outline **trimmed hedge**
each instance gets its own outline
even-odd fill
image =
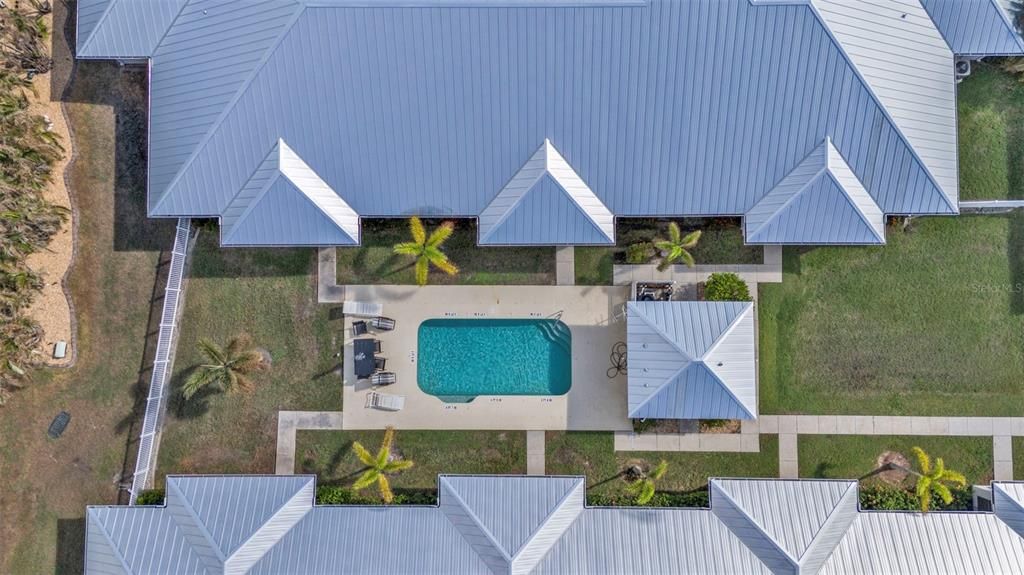
[[[355,492],[350,487],[331,485],[322,485],[317,487],[316,502],[321,505],[384,505],[382,500]],[[399,505],[437,505],[437,492],[433,490],[394,490],[394,499],[392,504]]]
[[[720,272],[722,273],[714,273],[709,276],[704,286],[704,297],[706,301],[741,301],[748,302],[752,300],[748,287],[744,280],[734,273]]]
[[[644,507],[704,508],[709,507],[709,492],[705,489],[687,492],[657,492],[651,500]],[[635,499],[631,496],[624,494],[614,495],[587,493],[587,504],[591,506],[611,507],[626,506],[636,506]]]
[[[164,504],[165,498],[165,491],[162,489],[151,489],[140,492],[136,500],[136,505],[145,506],[159,506]]]
[[[906,489],[882,484],[872,484],[860,486],[860,505],[863,510],[895,511],[906,510],[914,511],[920,509],[919,499],[915,493]],[[952,487],[953,501],[947,506],[938,496],[933,496],[931,509],[935,511],[956,511],[971,510],[973,505],[972,492],[971,487],[958,488]]]

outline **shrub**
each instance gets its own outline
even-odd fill
[[[333,485],[322,485],[317,487],[316,502],[321,505],[383,505],[384,503],[381,499],[358,494],[348,487]],[[395,490],[393,504],[402,505],[435,505],[437,501],[437,494],[435,490]]]
[[[626,262],[629,264],[646,264],[652,259],[655,253],[655,249],[653,244],[649,242],[640,242],[631,244],[627,247],[626,256]]]
[[[860,486],[860,505],[863,510],[896,511],[904,510],[915,511],[920,510],[920,503],[917,495],[908,489],[878,483]],[[933,510],[940,511],[970,510],[973,505],[971,487],[957,488],[953,487],[951,491],[954,497],[952,503],[946,506],[939,498],[933,502]]]
[[[642,506],[653,507],[696,508],[709,506],[709,496],[706,488],[693,491],[685,492],[657,492],[648,503]],[[626,506],[636,506],[634,497],[628,494],[601,494],[587,493],[587,504],[591,506],[611,507]]]
[[[713,273],[709,277],[704,286],[704,298],[708,301],[753,301],[747,285],[736,273]]]
[[[136,505],[145,506],[156,506],[163,505],[165,500],[165,491],[162,489],[151,489],[140,492],[136,499]]]
[[[658,420],[648,418],[646,419],[631,419],[634,433],[642,433],[646,432],[658,424]]]

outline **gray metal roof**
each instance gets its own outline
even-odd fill
[[[923,5],[950,46],[954,53],[964,55],[1020,54],[1024,49],[1024,44],[1019,33],[1011,22],[1009,15],[1009,0],[1004,5],[998,0],[921,0]]]
[[[856,481],[711,479],[711,509],[587,508],[584,503],[583,477],[440,476],[439,506],[320,506],[312,504],[312,476],[169,476],[166,507],[88,507],[86,531],[86,573],[91,574],[164,574],[215,573],[368,574],[526,573],[547,574],[814,574],[1010,574],[1024,564],[1024,538],[1003,519],[1006,493],[1018,504],[1024,489],[1017,483],[993,482],[995,513],[971,512],[858,512]],[[204,557],[210,550],[238,549],[221,564]]]
[[[885,218],[882,212],[830,141],[826,140],[816,148],[749,211],[744,218],[745,235],[748,243],[766,244],[806,243],[823,244],[880,244],[885,242]]]
[[[746,302],[637,302],[627,303],[627,347],[629,356],[628,391],[629,416],[635,418],[680,419],[755,419],[757,414],[757,382],[753,304]]]
[[[151,216],[222,216],[276,141],[283,138],[328,185],[362,216],[434,215],[479,217],[547,139],[602,206],[616,216],[744,214],[828,137],[882,213],[955,214],[958,200],[953,55],[918,0],[768,2],[753,4],[746,0],[396,1],[392,2],[255,0],[189,0],[169,22],[175,3],[169,1],[157,17],[137,28],[145,39],[107,48],[91,47],[86,56],[151,57],[149,202]],[[502,243],[553,243],[601,240],[547,178],[500,237]],[[123,37],[141,0],[83,1],[78,48],[88,47],[106,34]],[[259,241],[270,245],[291,243],[292,227],[268,228]]]

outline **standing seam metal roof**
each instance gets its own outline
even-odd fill
[[[711,479],[711,509],[585,508],[581,478],[484,476],[441,476],[440,482],[454,485],[488,529],[510,546],[531,545],[563,509],[568,512],[530,563],[500,571],[545,574],[734,574],[803,573],[876,575],[1015,573],[1024,562],[1024,537],[999,515],[1008,509],[1004,496],[1017,503],[1024,492],[1017,483],[994,482],[995,513],[858,512],[855,481]],[[444,509],[448,495],[441,493],[440,506],[316,506],[311,499],[313,477],[170,477],[169,484],[187,480],[191,503],[214,525],[242,526],[248,505],[263,511],[278,506],[279,494],[308,492],[295,507],[301,516],[261,545],[262,554],[246,568],[248,573],[339,574],[387,573],[392,574],[493,573]],[[169,490],[167,507],[89,507],[86,515],[86,572],[90,575],[114,573],[174,574],[233,572],[233,566],[206,570],[172,514],[179,490]],[[796,562],[757,559],[758,533],[765,534],[798,557]],[[221,486],[239,489],[240,498]],[[522,539],[531,530],[534,538]]]
[[[276,139],[283,138],[334,190],[343,190],[350,205],[363,216],[440,215],[477,216],[529,158],[539,142],[549,138],[598,200],[617,216],[743,214],[828,136],[884,214],[956,213],[957,169],[952,53],[917,0],[817,0],[801,3],[695,0],[650,0],[646,2],[433,2],[425,0],[389,5],[324,0],[315,5],[281,0],[252,0],[241,5],[209,0],[193,0],[182,7],[152,53],[151,93],[150,214],[220,216]],[[529,243],[551,231],[551,222],[513,233],[512,243]],[[94,4],[85,6],[83,30],[97,34]],[[270,232],[266,243],[288,243]],[[967,2],[962,11],[986,9]]]

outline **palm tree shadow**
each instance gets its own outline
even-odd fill
[[[593,489],[606,484],[613,481],[620,479],[625,475],[625,470],[619,472],[596,483],[592,484],[587,487],[588,490]]]
[[[352,447],[353,441],[349,440],[340,446],[335,450],[326,464],[322,466],[318,466],[314,457],[305,457],[302,462],[302,467],[303,473],[315,474],[320,478],[330,478],[322,481],[322,485],[335,485],[346,484],[359,475],[367,468],[364,467],[343,475],[338,475],[338,471],[342,463],[352,452]]]
[[[183,391],[183,385],[188,378],[199,366],[195,366],[180,373],[173,378],[168,395],[167,411],[179,420],[195,419],[208,414],[210,407],[210,400],[213,396],[220,395],[223,391],[213,386],[206,386],[200,389],[190,398],[185,398]]]

